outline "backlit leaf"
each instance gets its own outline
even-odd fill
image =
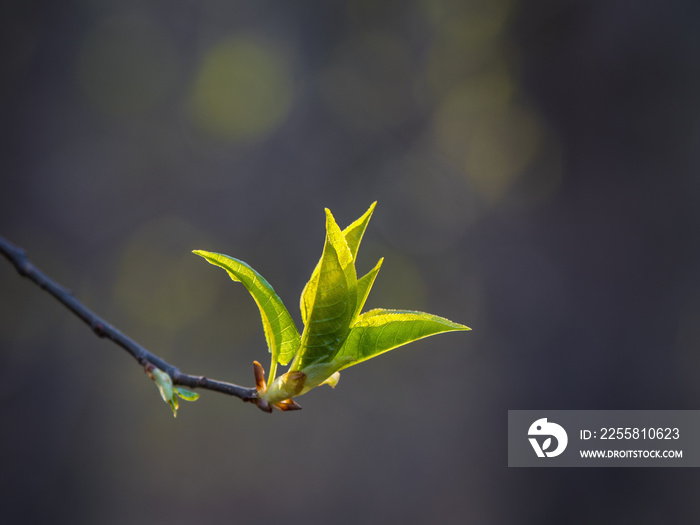
[[[365,303],[377,275],[383,262],[383,258],[381,258],[373,269],[357,281],[357,302],[355,314],[353,321],[358,317]]]
[[[363,215],[343,230],[343,234],[351,254],[353,262],[356,258],[360,243],[376,205],[376,200]],[[302,316],[302,321],[306,326],[308,317],[307,304],[307,290],[310,282],[314,280],[319,271],[321,264],[320,259],[312,273],[311,278],[302,292],[300,305]]]
[[[375,207],[374,202],[361,217],[341,231],[330,211],[326,209],[326,236],[322,255],[301,295],[300,306],[305,331],[300,336],[281,300],[264,278],[244,262],[221,254],[198,250],[194,252],[212,264],[224,268],[232,279],[243,283],[254,298],[260,310],[272,359],[269,376],[265,383],[263,367],[255,362],[256,396],[255,401],[258,407],[269,412],[274,406],[284,411],[300,408],[292,399],[324,383],[334,387],[339,381],[339,371],[416,340],[444,332],[470,330],[468,327],[434,315],[416,311],[377,309],[361,313],[374,282],[383,263],[381,258],[372,270],[358,280],[355,267],[355,260],[364,234]],[[287,364],[292,361],[287,373],[276,378],[277,363]],[[185,399],[196,394],[177,388],[175,393]],[[169,401],[175,410],[178,401],[173,394]]]
[[[355,312],[357,279],[352,255],[344,236],[333,217],[330,210],[326,209],[326,240],[318,272],[314,272],[302,295],[302,312],[306,311],[306,321],[299,351],[292,364],[290,370],[298,370],[313,364],[331,362],[344,340]]]
[[[400,346],[425,337],[449,331],[464,330],[471,330],[468,327],[428,313],[402,310],[375,309],[360,315],[352,326],[342,349],[335,359],[353,359],[341,366],[339,370],[362,362]]]
[[[232,280],[240,282],[245,286],[253,297],[259,308],[269,350],[272,354],[274,364],[278,363],[285,365],[289,363],[299,348],[300,336],[290,315],[283,303],[272,287],[262,276],[246,263],[226,255],[195,249],[194,253],[202,257],[212,264],[220,267],[227,271]],[[271,376],[275,374],[271,370]]]
[[[363,215],[342,231],[351,253],[354,261],[356,259],[358,250],[363,236],[376,205],[376,200]]]

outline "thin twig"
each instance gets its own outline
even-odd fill
[[[256,389],[242,387],[231,383],[209,379],[205,377],[187,374],[150,352],[101,318],[76,299],[72,292],[59,284],[40,270],[28,259],[24,250],[14,245],[0,235],[0,251],[15,267],[19,274],[29,279],[42,289],[50,294],[87,324],[97,336],[109,339],[124,349],[135,358],[137,362],[146,369],[152,364],[167,373],[171,378],[174,384],[195,388],[202,388],[227,394],[240,398],[245,401],[254,401],[256,397]]]

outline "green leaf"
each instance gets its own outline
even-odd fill
[[[353,262],[356,258],[360,243],[376,205],[376,200],[363,215],[343,230],[342,234],[345,239],[351,254]],[[310,301],[308,288],[310,283],[314,280],[320,270],[322,259],[320,259],[313,271],[311,278],[302,292],[300,306],[302,316],[302,320],[305,326],[308,321],[308,304]]]
[[[202,257],[211,264],[222,268],[227,271],[232,280],[243,283],[253,297],[259,308],[266,338],[273,364],[279,363],[285,365],[289,363],[299,348],[300,336],[296,327],[288,311],[272,287],[262,276],[246,263],[226,255],[194,249],[193,253]],[[271,370],[270,376],[274,376],[274,371]]]
[[[365,213],[359,218],[342,231],[345,238],[353,258],[354,261],[356,258],[360,243],[376,205],[376,200]]]
[[[355,262],[359,247],[375,207],[375,201],[363,215],[341,231],[330,211],[326,209],[326,236],[323,253],[301,295],[300,306],[305,331],[300,336],[281,300],[263,277],[245,263],[225,255],[197,250],[193,252],[212,264],[224,268],[232,279],[243,283],[252,295],[259,307],[272,360],[268,380],[265,385],[263,368],[256,362],[255,372],[258,406],[268,412],[273,405],[285,411],[300,408],[291,398],[301,395],[322,384],[327,384],[333,387],[338,383],[340,370],[370,359],[397,347],[419,339],[444,332],[471,329],[465,326],[431,314],[416,311],[377,309],[363,314],[362,310],[383,262],[381,258],[372,270],[358,280],[355,268]],[[171,389],[168,401],[175,412],[177,405],[177,396],[190,400],[196,399],[196,394],[177,387]],[[278,363],[285,365],[291,361],[289,371],[279,377],[274,377]],[[159,387],[165,400],[168,387]]]
[[[337,355],[336,359],[350,359],[352,360],[342,365],[339,370],[355,365],[398,347],[416,340],[444,332],[460,330],[470,330],[470,328],[441,317],[422,312],[399,310],[375,309],[360,315],[352,326],[342,349]]]
[[[314,272],[302,295],[302,312],[306,312],[306,320],[299,350],[289,370],[298,370],[313,364],[330,362],[337,352],[345,339],[350,324],[355,314],[357,279],[352,255],[344,236],[333,217],[330,210],[326,209],[326,240],[318,272]]]
[[[181,398],[187,401],[194,402],[199,398],[199,394],[188,390],[184,388],[178,386],[174,388],[175,393]]]
[[[353,322],[359,316],[364,305],[378,273],[382,265],[384,259],[382,257],[373,269],[357,281],[357,303]]]
[[[325,381],[320,384],[324,384],[328,385],[332,388],[334,388],[337,386],[340,376],[339,372],[336,371],[336,372],[329,376]]]
[[[155,383],[164,401],[169,402],[173,396],[173,386],[171,377],[166,373],[156,367],[153,367],[149,374]]]
[[[155,383],[163,399],[171,408],[174,417],[177,417],[178,403],[177,398],[174,393],[175,387],[174,389],[171,377],[165,372],[156,367],[151,365],[146,371],[149,376]]]

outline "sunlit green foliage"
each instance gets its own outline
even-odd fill
[[[285,410],[300,408],[290,399],[322,384],[337,385],[339,371],[416,340],[443,332],[470,329],[465,326],[434,315],[416,311],[377,309],[360,313],[381,266],[382,260],[367,274],[358,279],[355,268],[355,261],[360,243],[375,207],[375,202],[363,216],[341,231],[330,211],[326,208],[326,239],[322,256],[302,293],[300,307],[305,328],[300,336],[288,311],[269,283],[246,263],[226,255],[199,250],[193,252],[225,270],[234,281],[241,282],[248,290],[258,304],[271,357],[270,373],[266,383],[260,364],[255,363],[256,383],[258,394],[257,404],[262,410],[270,411],[273,406]],[[286,365],[291,361],[289,371],[276,378],[277,364]]]

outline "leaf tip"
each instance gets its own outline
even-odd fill
[[[327,222],[329,221],[335,223],[337,226],[337,223],[334,216],[332,212],[329,208],[324,208],[325,213]]]
[[[450,321],[450,324],[446,331],[471,331],[472,329],[468,326]]]

